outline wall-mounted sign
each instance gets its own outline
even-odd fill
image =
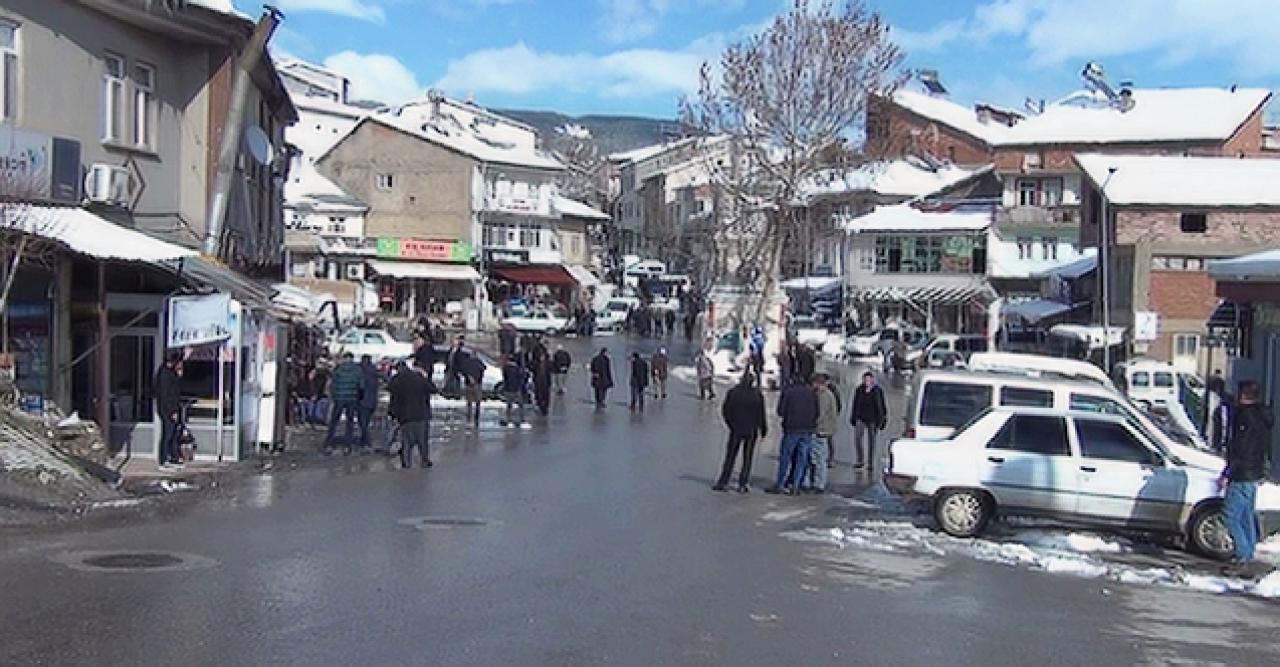
[[[377,239],[376,257],[381,258],[449,262],[470,262],[473,256],[472,246],[468,243],[450,240],[433,240],[409,238],[381,237]]]
[[[22,199],[78,202],[80,198],[80,146],[78,142],[15,129],[10,125],[0,124],[0,195]]]
[[[1138,341],[1153,341],[1157,339],[1159,331],[1159,313],[1152,311],[1134,311],[1134,339]]]
[[[527,264],[529,261],[529,251],[523,250],[485,249],[485,259],[487,264]]]
[[[220,293],[205,295],[177,296],[169,298],[168,311],[167,347],[172,348],[200,346],[229,340],[232,336],[234,323],[229,295]]]

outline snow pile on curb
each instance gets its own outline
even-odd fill
[[[1106,579],[1126,583],[1170,586],[1211,593],[1240,593],[1265,598],[1280,598],[1280,571],[1273,572],[1259,581],[1190,572],[1176,565],[1165,567],[1142,567],[1107,560],[1099,556],[1133,553],[1134,545],[1126,539],[1076,531],[1068,532],[1035,528],[1017,529],[1005,541],[955,538],[921,525],[907,521],[860,520],[844,526],[821,529],[809,528],[784,532],[781,536],[796,541],[823,544],[842,549],[849,548],[871,551],[917,553],[937,556],[960,555],[983,561],[1083,578]],[[1273,563],[1280,554],[1280,535],[1259,546],[1259,558]]]

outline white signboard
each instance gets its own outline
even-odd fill
[[[1153,341],[1158,337],[1159,321],[1159,316],[1157,312],[1151,311],[1135,311],[1134,330],[1134,337],[1135,341]]]
[[[171,348],[197,346],[229,340],[232,336],[233,326],[230,295],[217,293],[208,295],[176,296],[169,299],[167,340],[166,347]]]
[[[8,125],[0,125],[0,181],[9,192],[4,193],[11,197],[31,199],[48,199],[50,192],[51,140],[50,136],[17,130]]]

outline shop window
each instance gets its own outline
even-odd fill
[[[1181,231],[1185,233],[1203,233],[1207,232],[1207,214],[1203,213],[1182,213],[1180,220]]]

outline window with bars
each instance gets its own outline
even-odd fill
[[[16,119],[18,114],[19,92],[19,53],[18,49],[19,27],[15,22],[0,19],[0,120],[12,121]]]
[[[124,57],[108,53],[104,57],[103,106],[103,140],[107,142],[120,142],[124,140],[126,66]]]

